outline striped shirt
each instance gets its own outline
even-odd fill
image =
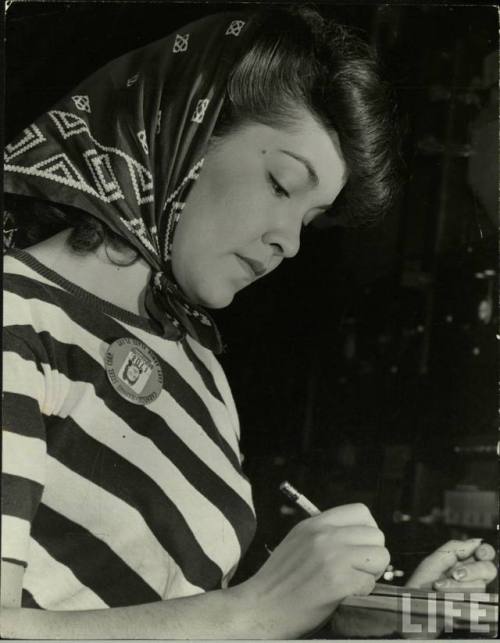
[[[256,527],[250,486],[240,466],[238,417],[225,376],[214,355],[189,337],[179,342],[162,339],[148,320],[100,299],[60,277],[26,253],[15,249],[4,260],[4,314],[2,527],[2,558],[24,566],[23,606],[60,610],[79,610],[131,605],[195,594],[226,585],[253,536]],[[146,405],[136,404],[122,396],[111,384],[107,374],[105,356],[109,346],[119,338],[138,340],[154,353],[160,365],[164,383],[158,397]]]

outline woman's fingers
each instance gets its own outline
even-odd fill
[[[476,551],[479,557],[492,555],[489,546],[484,548],[479,538],[464,541],[454,540],[449,541],[424,559],[420,564],[407,582],[408,587],[424,588],[425,587],[429,588],[433,587],[436,581],[451,577],[452,572],[457,568],[467,566],[477,561]],[[489,562],[481,560],[477,562]]]
[[[341,527],[363,525],[377,528],[377,524],[370,511],[367,506],[361,503],[353,503],[332,508],[322,512],[320,515],[311,519],[315,521],[320,520],[325,524],[337,527]]]
[[[352,567],[357,570],[371,574],[377,578],[381,576],[390,562],[390,555],[387,549],[383,547],[363,546],[358,546],[352,548],[352,554],[353,558]]]
[[[493,546],[487,543],[483,543],[478,546],[474,552],[474,557],[479,561],[490,561],[494,560],[496,556],[496,552]]]
[[[436,553],[444,557],[453,557],[459,560],[463,560],[473,555],[473,554],[480,544],[481,539],[471,539],[464,541],[453,540],[449,541],[439,548]]]
[[[363,546],[363,545],[384,547],[385,543],[385,537],[382,531],[376,527],[361,525],[363,526],[345,527],[339,527],[335,529],[336,537],[341,542],[355,546]]]
[[[497,569],[494,563],[487,560],[463,564],[458,564],[451,569],[449,575],[455,580],[464,583],[471,581],[479,580],[485,582],[486,584],[492,581],[497,576]]]
[[[362,596],[366,596],[372,593],[375,586],[376,580],[375,576],[365,572],[361,573],[356,570],[353,570],[354,578],[353,577],[352,595]]]
[[[443,579],[436,581],[433,585],[434,589],[441,592],[444,591],[462,592],[477,591],[484,591],[487,583],[482,580],[478,580],[458,581],[451,578]]]
[[[477,561],[484,561],[488,560],[493,561],[496,557],[496,551],[494,547],[490,544],[486,543],[481,543],[473,552],[471,556],[461,560],[458,564],[466,564]]]
[[[466,541],[450,540],[422,561],[426,568],[432,569],[435,575],[434,578],[438,578],[440,575],[445,573],[459,561],[464,560],[472,556],[474,552],[478,547],[480,543],[480,539],[471,539]]]
[[[450,543],[448,543],[432,554],[434,555],[439,553],[440,558],[444,561],[448,556],[451,561],[455,557],[459,560],[448,569],[448,575],[451,576],[453,571],[457,568],[474,563],[477,561],[493,561],[496,556],[496,552],[493,546],[487,543],[480,544],[472,551],[471,555],[464,554],[464,549],[458,547],[458,551],[453,547],[449,547]],[[468,541],[459,541],[466,544],[470,542],[472,546],[477,540]],[[467,547],[467,551],[470,551],[470,547]]]

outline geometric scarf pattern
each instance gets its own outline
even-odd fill
[[[203,168],[204,154],[223,103],[228,75],[252,38],[253,26],[251,15],[239,11],[212,15],[187,25],[177,32],[114,60],[89,77],[6,146],[4,161],[4,191],[76,207],[95,216],[135,247],[153,269],[146,297],[146,309],[162,327],[166,336],[188,333],[203,345],[217,353],[222,350],[220,335],[213,321],[204,309],[188,301],[176,283],[171,268],[171,252],[175,230],[190,190]]]

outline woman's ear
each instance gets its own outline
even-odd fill
[[[121,243],[116,240],[109,240],[105,238],[101,247],[102,247],[106,258],[109,262],[117,266],[126,267],[133,265],[140,257],[139,252],[134,248],[125,243]]]

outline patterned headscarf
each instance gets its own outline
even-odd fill
[[[186,332],[216,353],[221,351],[221,341],[215,324],[203,309],[187,300],[174,280],[171,264],[171,255],[174,232],[189,192],[203,165],[203,157],[223,102],[228,75],[251,38],[255,28],[248,14],[222,13],[201,19],[160,40],[122,56],[103,67],[22,132],[16,139],[5,147],[5,191],[76,207],[97,217],[136,248],[152,268],[153,276],[146,295],[146,307],[149,314],[162,325],[166,337],[180,337]]]

